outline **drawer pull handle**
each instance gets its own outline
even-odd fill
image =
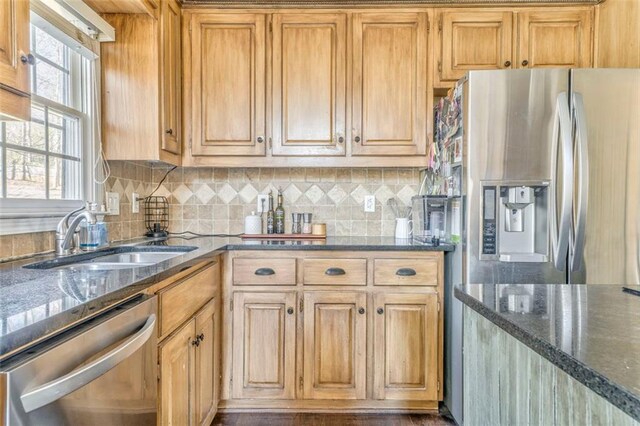
[[[361,306],[358,310],[359,315],[360,314],[364,314],[365,313],[365,309],[362,307]]]
[[[266,276],[275,275],[275,271],[273,269],[269,268],[260,268],[255,271],[255,275],[262,276]]]
[[[414,269],[410,268],[401,268],[397,270],[396,275],[401,276],[414,276],[416,275],[416,271]]]
[[[344,269],[340,268],[330,268],[325,271],[325,274],[329,276],[333,276],[346,275],[346,273]]]
[[[290,306],[287,310],[287,314],[292,315],[294,313],[294,309],[291,307]]]
[[[377,312],[380,316],[381,315],[384,313],[384,309],[382,307],[378,307],[380,308],[377,308]]]

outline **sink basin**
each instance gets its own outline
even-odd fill
[[[148,246],[121,246],[97,251],[62,257],[41,262],[25,265],[24,268],[31,269],[63,269],[86,270],[102,270],[132,268],[150,266],[180,256],[197,248],[192,246]]]

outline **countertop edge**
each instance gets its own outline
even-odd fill
[[[454,292],[456,298],[494,324],[543,357],[582,384],[636,420],[640,421],[640,398],[622,386],[616,383],[542,339],[529,332],[488,308],[482,303],[456,286]]]

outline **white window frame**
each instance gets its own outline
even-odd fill
[[[32,95],[32,100],[39,104],[50,106],[55,109],[79,118],[79,134],[82,139],[81,154],[81,181],[83,185],[80,196],[83,200],[50,200],[28,199],[8,199],[0,198],[0,235],[5,235],[34,232],[52,231],[63,216],[73,210],[83,205],[86,200],[98,201],[102,192],[97,190],[93,176],[94,160],[98,151],[97,143],[99,139],[95,134],[97,128],[96,124],[97,116],[96,106],[100,100],[100,91],[95,89],[100,85],[94,83],[94,79],[100,74],[99,61],[92,49],[86,49],[86,40],[80,40],[77,48],[84,56],[95,60],[85,61],[72,61],[71,67],[75,67],[81,78],[70,83],[78,86],[71,90],[72,96],[82,97],[71,104],[81,105],[81,112],[36,95]],[[72,38],[64,36],[65,30],[54,27],[52,23],[60,23],[60,17],[43,5],[36,2],[36,11],[38,15],[34,15],[32,6],[32,19],[41,29],[43,24],[49,26],[55,31],[45,31],[51,33],[68,45]],[[92,96],[83,96],[85,91],[90,91]],[[91,98],[96,97],[97,102]]]

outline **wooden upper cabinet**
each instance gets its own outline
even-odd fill
[[[437,64],[436,81],[441,82],[455,82],[464,76],[467,71],[475,70],[507,69],[512,67],[513,13],[505,11],[456,10],[441,12],[439,19],[440,44],[439,42],[440,55]]]
[[[560,9],[522,12],[518,14],[518,38],[517,59],[519,67],[552,68],[592,67],[592,21],[593,9]]]
[[[405,400],[438,400],[438,395],[438,297],[436,293],[418,294],[391,294],[379,293],[374,296],[374,383],[373,390],[375,399]]]
[[[161,1],[160,23],[162,55],[160,64],[161,74],[161,127],[162,149],[175,154],[181,154],[181,106],[182,102],[181,95],[181,73],[182,65],[181,61],[180,20],[180,7],[176,0],[165,0]]]
[[[346,119],[346,92],[347,18],[346,14],[274,14],[272,23],[273,29],[272,85],[273,117],[273,155],[345,155]]]
[[[9,119],[30,120],[31,116],[30,109],[30,71],[29,63],[34,59],[30,54],[29,38],[30,31],[29,0],[0,0],[0,120]]]
[[[232,394],[233,398],[244,398],[291,399],[295,398],[295,375],[296,311],[296,292],[262,293],[236,292],[233,298],[233,338]]]
[[[265,96],[266,16],[262,14],[193,14],[191,24],[190,78],[184,84],[191,97],[192,155],[245,156],[265,155]]]
[[[303,377],[305,399],[364,399],[366,395],[366,294],[354,292],[304,292],[304,372]]]
[[[393,156],[425,155],[427,145],[427,101],[428,17],[426,13],[371,13],[353,14],[353,120],[352,139],[353,155],[370,155]]]

